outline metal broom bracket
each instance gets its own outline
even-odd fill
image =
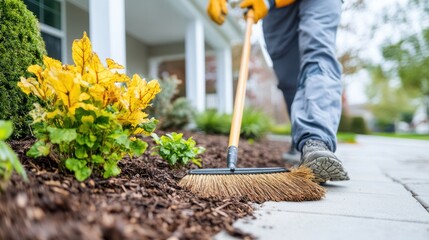
[[[227,152],[227,166],[231,171],[235,171],[238,155],[238,148],[234,146],[229,146]]]

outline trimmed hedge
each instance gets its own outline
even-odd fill
[[[362,117],[357,116],[359,117],[353,117],[351,118],[351,122],[350,127],[351,125],[351,132],[359,134],[368,134],[369,132],[365,119]]]
[[[0,98],[0,119],[4,119],[13,121],[15,130],[13,134],[12,138],[18,138],[26,136],[29,132],[29,123],[31,119],[28,114],[31,109],[35,98],[30,98],[24,93],[18,89],[17,84],[21,76],[28,78],[32,75],[26,71],[30,65],[37,64],[41,65],[43,56],[46,52],[45,45],[40,33],[37,19],[32,12],[28,10],[22,0],[11,0],[3,1],[0,1]]]
[[[338,130],[338,132],[350,132],[351,125],[351,121],[350,117],[343,113],[342,112],[339,125]]]

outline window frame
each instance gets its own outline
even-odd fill
[[[48,25],[44,23],[42,23],[40,19],[38,19],[39,23],[40,31],[46,34],[59,38],[61,41],[61,59],[57,59],[63,62],[67,59],[67,51],[66,47],[67,47],[66,39],[67,41],[66,32],[66,2],[65,0],[54,0],[52,1],[56,1],[60,3],[61,25],[61,29],[58,29],[54,27]]]

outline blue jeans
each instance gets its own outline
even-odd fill
[[[273,61],[273,67],[279,81],[278,88],[282,90],[291,116],[293,144],[300,152],[307,139],[314,139],[324,141],[332,152],[336,151],[336,138],[341,112],[341,101],[342,87],[341,76],[342,72],[341,67],[335,56],[335,46],[336,34],[340,18],[342,2],[341,0],[297,0],[295,3],[283,8],[271,9],[263,21],[263,28],[267,49]]]

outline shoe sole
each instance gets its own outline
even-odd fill
[[[327,157],[320,157],[308,162],[302,165],[309,167],[313,172],[315,176],[314,182],[323,183],[327,181],[344,181],[349,180],[348,174],[347,172],[339,161],[333,158]]]

